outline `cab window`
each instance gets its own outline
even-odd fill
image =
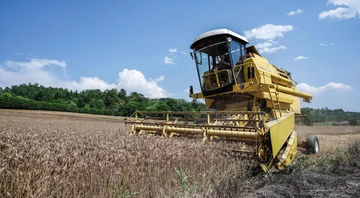
[[[245,49],[245,45],[236,41],[232,40],[234,41],[231,41],[230,46],[232,58],[232,65],[240,64],[244,63],[242,62],[246,54]]]

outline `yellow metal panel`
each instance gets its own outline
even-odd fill
[[[293,112],[289,112],[277,120],[271,121],[265,124],[266,128],[271,130],[270,131],[271,144],[272,146],[273,157],[274,159],[294,129],[295,119],[294,113]]]
[[[197,99],[200,98],[204,98],[203,94],[201,93],[203,92],[198,92],[200,93],[191,94],[190,97],[193,98]]]
[[[291,163],[295,156],[297,151],[297,134],[295,130],[294,130],[291,135],[289,139],[285,150],[282,155],[280,161],[279,159],[278,167],[280,170]]]
[[[261,73],[259,68],[259,72],[261,75],[261,79],[260,83],[267,84],[272,84],[271,76],[270,74],[263,71],[261,71]]]
[[[208,135],[220,136],[227,137],[231,137],[248,138],[252,138],[254,142],[255,140],[256,142],[256,138],[260,137],[259,136],[257,132],[240,131],[224,130],[212,129],[208,129],[207,132]]]
[[[210,107],[210,105],[215,101],[212,99],[205,99],[205,101],[206,107]]]
[[[293,95],[293,96],[297,96],[298,97],[303,98],[304,103],[305,102],[309,102],[310,104],[312,97],[312,95],[307,93],[296,90],[294,86],[294,88],[288,88],[281,86],[276,86],[277,91],[282,92]]]
[[[297,97],[293,96],[293,100],[295,101],[291,104],[291,107],[292,111],[296,113],[297,114],[301,114],[300,101],[301,100]]]

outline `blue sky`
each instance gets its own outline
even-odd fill
[[[300,90],[311,93],[314,97],[311,104],[302,103],[302,107],[338,109],[360,112],[360,57],[359,50],[360,38],[360,0],[343,0],[291,1],[287,4],[282,0],[264,1],[230,1],[223,2],[207,0],[191,1],[71,1],[50,1],[46,0],[30,1],[0,1],[0,88],[25,83],[38,83],[45,86],[68,88],[72,90],[124,88],[128,93],[135,91],[151,98],[168,97],[188,99],[188,87],[193,84],[195,90],[200,90],[194,62],[189,55],[189,47],[197,36],[204,32],[221,28],[227,28],[244,36],[273,64],[290,71]]]

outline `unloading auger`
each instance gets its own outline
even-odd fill
[[[270,169],[275,165],[276,168],[281,169],[290,164],[297,152],[297,146],[304,146],[309,153],[318,153],[320,148],[317,136],[308,136],[305,142],[298,142],[295,127],[295,116],[300,114],[300,97],[305,102],[311,102],[312,95],[296,90],[296,83],[291,77],[291,73],[287,71],[269,63],[267,59],[261,56],[254,46],[247,47],[248,42],[246,38],[227,29],[218,29],[201,34],[194,41],[190,47],[193,51],[191,55],[195,62],[199,79],[201,92],[195,93],[190,85],[190,98],[205,99],[205,104],[212,111],[198,112],[171,112],[149,111],[137,111],[133,114],[134,120],[125,122],[131,125],[133,134],[139,135],[143,132],[150,134],[157,134],[165,137],[180,136],[201,136],[204,142],[221,139],[241,142],[243,146],[236,150],[248,156],[259,158],[261,167],[266,171]]]

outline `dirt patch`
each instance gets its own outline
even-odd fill
[[[339,148],[346,148],[350,145],[360,140],[360,126],[296,126],[295,129],[298,133],[298,140],[305,141],[307,136],[311,135],[315,135],[319,138],[321,153],[319,154],[325,154],[329,152],[334,151]]]
[[[308,158],[309,162],[301,162],[298,160],[298,165],[295,164],[295,168],[302,168],[299,166],[308,165],[305,169],[292,174],[286,171],[275,173],[271,178],[271,182],[260,182],[259,188],[255,191],[254,195],[261,197],[355,197],[360,197],[360,155],[358,154],[360,151],[360,142],[351,145],[345,150],[328,153],[316,158]]]
[[[328,197],[360,197],[360,175],[359,171],[347,176],[341,176],[334,174],[327,173],[317,172],[306,170],[290,176],[279,175],[274,177],[272,182],[267,183],[261,188],[255,191],[254,195],[261,197]]]

